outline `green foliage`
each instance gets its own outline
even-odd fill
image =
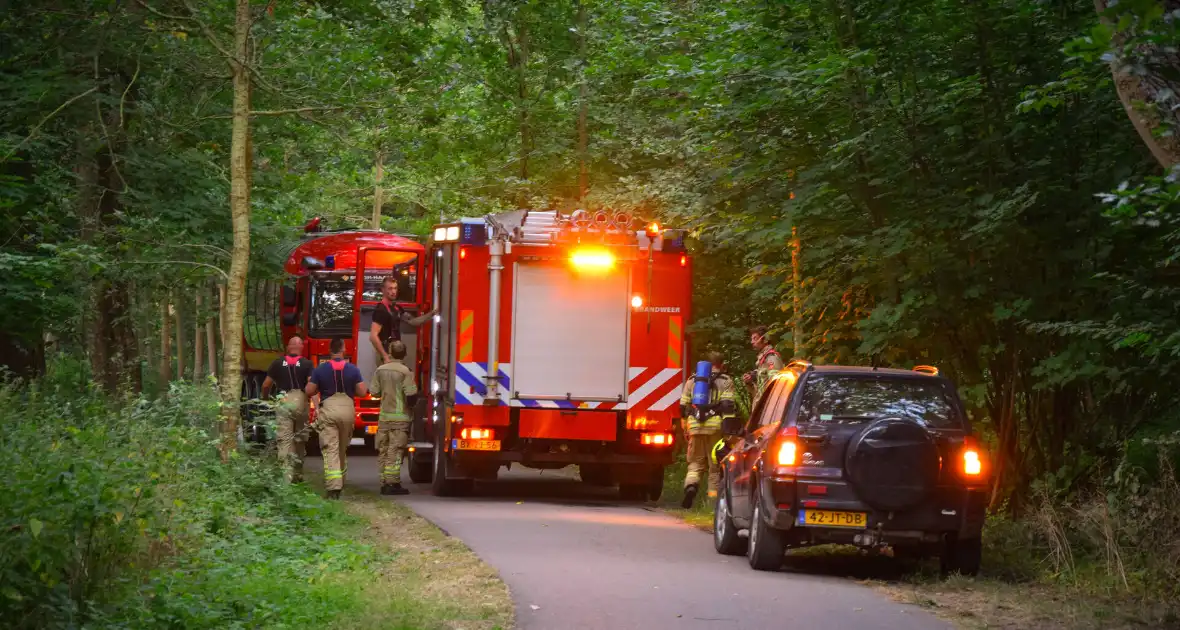
[[[9,455],[0,462],[0,474],[14,482],[0,499],[4,542],[0,547],[0,613],[20,627],[152,627],[205,628],[319,625],[364,607],[362,584],[372,580],[378,557],[375,549],[357,542],[362,523],[302,488],[286,485],[270,460],[238,455],[222,465],[215,450],[217,398],[211,390],[176,385],[166,401],[110,400],[85,383],[82,369],[62,365],[45,380],[29,384],[5,383],[0,398],[9,414],[0,431]]]

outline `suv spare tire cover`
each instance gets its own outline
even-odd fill
[[[887,418],[873,422],[850,441],[846,454],[845,468],[848,478],[862,501],[879,510],[898,511],[918,505],[931,493],[937,483],[940,466],[940,454],[935,440],[925,428],[914,422],[895,418]]]

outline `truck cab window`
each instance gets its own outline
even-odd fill
[[[347,280],[341,277],[312,279],[310,295],[310,334],[314,337],[328,337],[351,334],[353,315],[353,301],[355,286],[351,279]]]

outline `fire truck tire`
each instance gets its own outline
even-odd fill
[[[449,455],[443,451],[440,442],[436,440],[433,457],[432,494],[445,497],[460,496],[470,493],[473,487],[472,479],[448,479],[448,473],[450,469]]]
[[[641,484],[619,484],[619,494],[622,501],[644,501],[648,493],[648,486]]]
[[[609,466],[590,464],[583,464],[578,467],[580,480],[585,483],[592,486],[598,486],[603,487],[613,485],[613,482]]]
[[[412,482],[420,484],[425,483],[430,483],[433,475],[433,462],[431,458],[421,456],[416,453],[412,453],[408,455],[409,463],[409,477]]]
[[[647,495],[649,500],[654,501],[658,501],[662,495],[664,484],[664,470],[662,466],[658,466],[653,469],[651,478],[647,488]]]

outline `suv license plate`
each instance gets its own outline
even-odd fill
[[[797,519],[797,524],[807,526],[836,527],[863,528],[867,527],[867,514],[862,512],[851,512],[820,510],[800,510]]]
[[[470,440],[454,439],[452,442],[452,448],[458,450],[496,451],[500,451],[501,442],[498,440]]]

